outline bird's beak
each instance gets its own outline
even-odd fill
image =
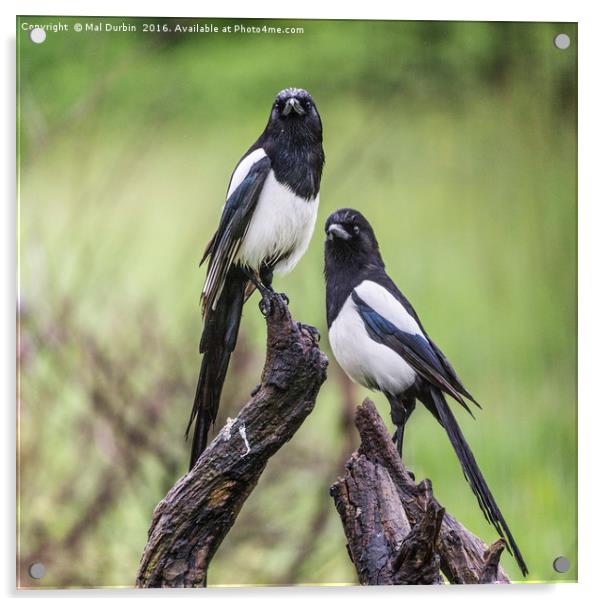
[[[292,97],[293,98],[288,99],[283,110],[282,115],[287,116],[293,111],[299,115],[304,115],[305,111],[300,102],[296,98]]]
[[[339,238],[343,240],[349,240],[351,237],[345,229],[341,225],[337,223],[333,223],[328,229],[328,235],[331,240],[335,237]]]

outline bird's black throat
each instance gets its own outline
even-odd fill
[[[346,300],[354,288],[367,279],[375,281],[385,280],[386,274],[380,254],[360,254],[346,243],[328,238],[325,244],[325,270],[327,313],[327,323],[329,328],[338,315]]]
[[[313,132],[295,118],[290,118],[291,126],[273,133],[269,126],[263,136],[257,143],[257,147],[262,147],[272,162],[272,168],[277,181],[288,187],[298,196],[307,200],[315,198],[319,192],[323,166],[325,161],[321,133]]]
[[[288,142],[277,142],[272,145],[268,144],[266,150],[272,161],[272,166],[276,179],[281,183],[288,186],[296,195],[307,200],[315,198],[319,192],[324,159],[324,154],[321,143],[316,144],[305,142],[299,145],[292,141]]]

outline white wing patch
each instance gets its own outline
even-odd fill
[[[371,389],[377,388],[381,391],[395,395],[400,394],[413,384],[416,378],[416,373],[405,361],[401,356],[385,345],[376,342],[369,336],[362,319],[350,294],[329,330],[329,341],[334,354],[339,364],[352,380]],[[374,282],[369,283],[378,286]]]
[[[253,165],[267,155],[263,148],[259,148],[247,155],[237,166],[232,176],[226,199],[230,197],[231,193],[236,189],[248,174]]]
[[[415,319],[408,313],[404,307],[392,294],[379,284],[369,280],[365,280],[354,289],[362,300],[384,318],[406,333],[424,335]]]

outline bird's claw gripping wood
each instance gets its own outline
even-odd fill
[[[274,313],[281,311],[283,306],[286,307],[288,303],[288,298],[270,289],[261,291],[261,299],[258,306],[261,313],[267,319]]]
[[[258,305],[260,311],[263,316],[267,318],[271,313],[271,309],[272,307],[270,299],[266,296],[262,296],[262,297]]]
[[[265,318],[267,318],[278,309],[275,309],[283,306],[288,306],[289,300],[285,293],[276,293],[273,289],[261,289],[261,299],[258,305],[260,311]]]

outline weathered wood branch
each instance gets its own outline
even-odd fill
[[[441,582],[440,570],[450,582],[455,584],[498,583],[510,583],[509,579],[499,564],[504,541],[496,541],[489,550],[485,543],[469,531],[439,505],[434,497],[428,480],[416,484],[405,468],[383,422],[371,401],[366,399],[356,412],[355,423],[361,437],[361,445],[348,461],[344,477],[337,480],[330,489],[348,541],[348,550],[361,584],[432,584]]]
[[[235,419],[229,420],[199,459],[194,468],[177,482],[155,509],[136,583],[138,587],[201,587],[207,584],[207,571],[210,561],[234,522],[243,504],[255,486],[269,459],[291,438],[314,407],[316,396],[326,376],[327,358],[319,349],[312,329],[300,325],[293,321],[285,304],[279,296],[275,296],[267,322],[267,354],[259,390],[243,408]]]

